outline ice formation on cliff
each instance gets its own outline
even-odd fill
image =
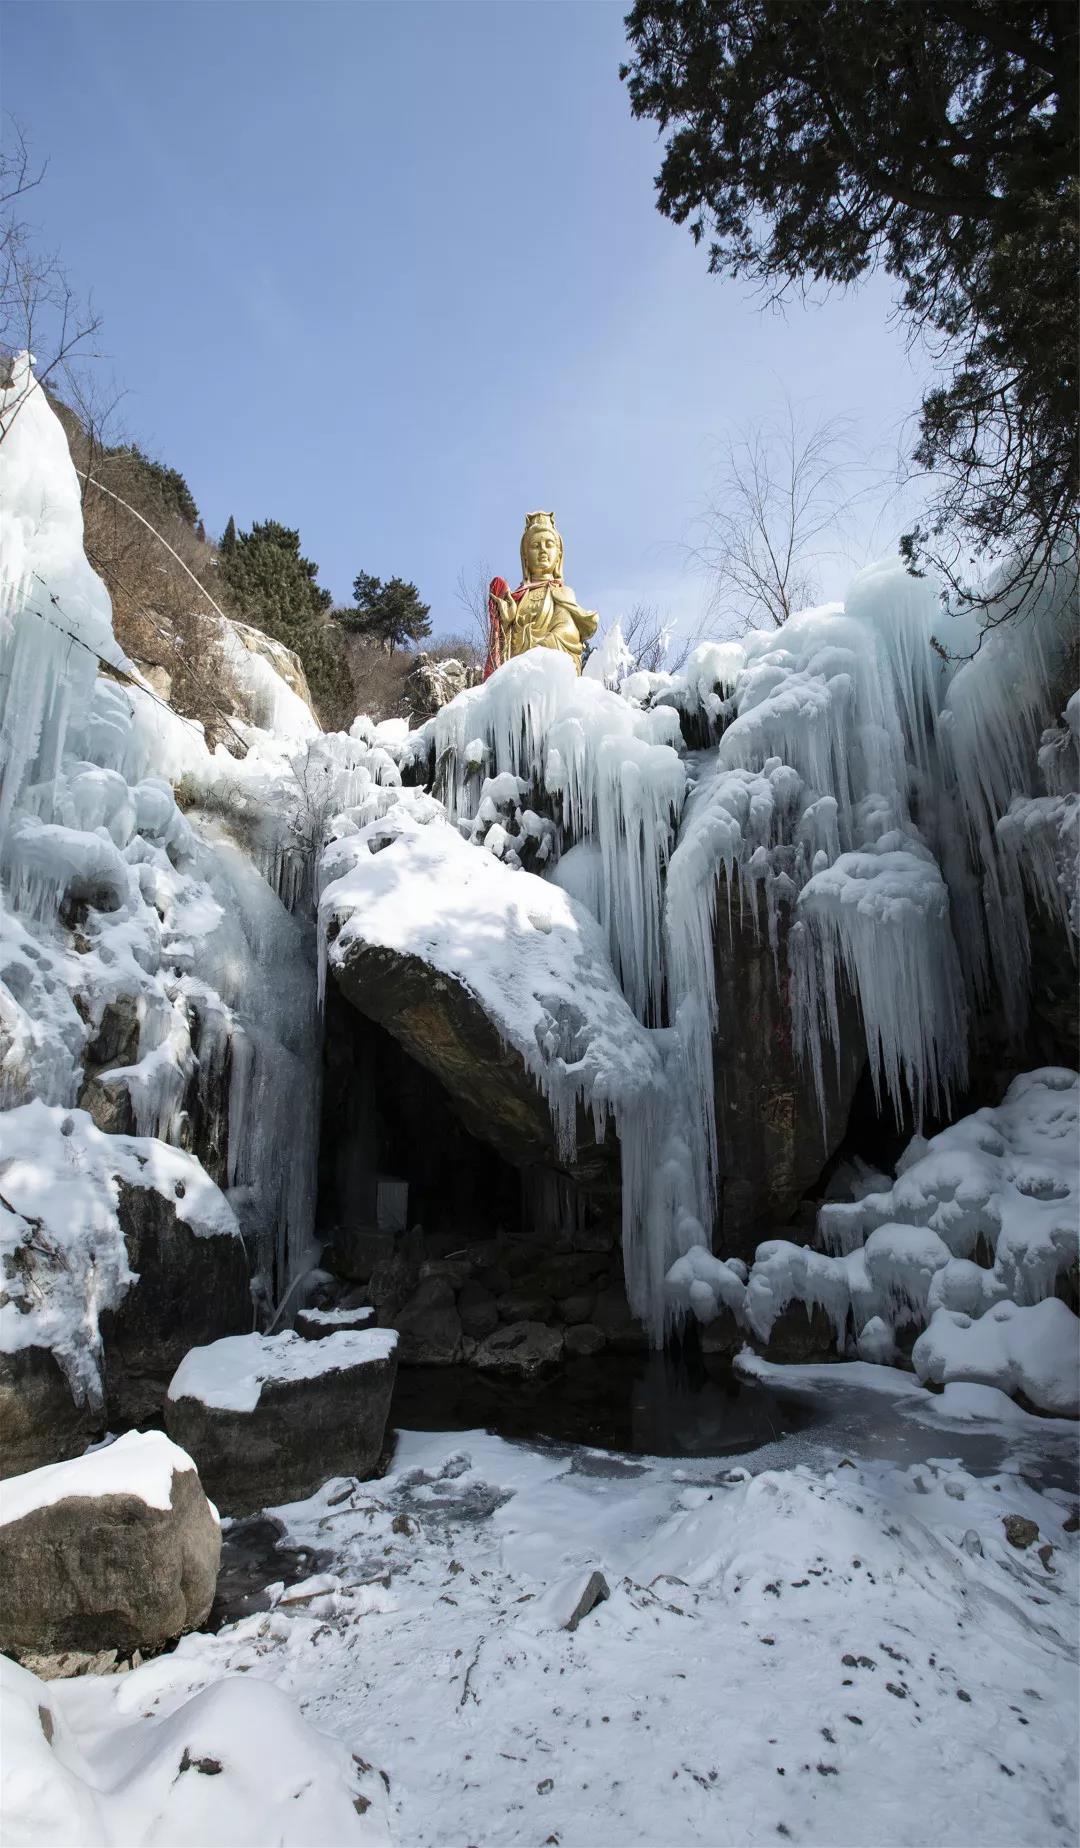
[[[509,662],[486,682],[455,697],[417,734],[413,752],[433,755],[436,793],[444,796],[450,819],[472,821],[479,807],[482,783],[475,746],[483,748],[482,766],[490,778],[510,773],[535,791],[534,810],[549,802],[567,845],[592,840],[599,855],[598,916],[607,936],[611,959],[629,1004],[643,1022],[658,1023],[662,1005],[661,911],[663,878],[685,789],[685,772],[677,753],[683,742],[676,713],[671,708],[639,709],[597,680],[578,677],[568,656],[538,648]]]
[[[21,1105],[70,1111],[82,1101],[109,1133],[99,1133],[101,1164],[111,1148],[121,1174],[131,1145],[198,1166],[162,1144],[186,1144],[197,1118],[207,1159],[219,1144],[217,1174],[248,1235],[266,1294],[282,1290],[296,1267],[309,1262],[318,1117],[319,1046],[313,929],[289,911],[229,833],[247,827],[268,868],[274,856],[259,829],[269,791],[298,783],[289,760],[317,727],[303,703],[289,687],[273,688],[272,643],[257,655],[226,630],[261,716],[285,727],[280,738],[239,721],[251,747],[243,762],[207,748],[201,729],[164,706],[146,687],[113,638],[108,595],[83,555],[80,490],[62,429],[23,355],[0,399],[0,748],[0,1109],[0,1129],[12,1133]],[[281,803],[282,828],[304,805]],[[70,1228],[48,1223],[45,1235],[63,1240]]]
[[[830,1060],[857,1005],[876,1093],[915,1121],[945,1109],[965,1079],[969,1008],[995,986],[1019,1019],[1029,954],[1024,892],[1075,931],[1076,701],[1053,729],[1067,605],[1059,583],[956,668],[932,644],[944,617],[932,588],[890,563],[859,575],[845,604],[795,615],[784,628],[697,648],[679,674],[633,672],[618,636],[584,678],[557,652],[534,650],[461,693],[418,730],[358,718],[348,734],[322,735],[272,644],[235,624],[222,635],[250,714],[235,723],[247,755],[235,759],[153,698],[116,649],[105,593],[82,554],[78,488],[59,426],[24,362],[0,399],[3,578],[0,587],[3,777],[0,817],[0,1104],[87,1102],[109,1126],[174,1143],[186,1137],[191,1115],[220,1111],[220,1177],[278,1293],[309,1256],[318,1102],[318,1025],[310,906],[321,847],[322,922],[341,926],[330,956],[345,954],[352,932],[423,956],[470,986],[549,1101],[559,1147],[569,1151],[580,1108],[618,1129],[622,1152],[626,1274],[630,1301],[659,1341],[667,1318],[725,1302],[759,1328],[785,1277],[834,1315],[839,1336],[855,1303],[867,1310],[856,1339],[887,1352],[899,1307],[932,1312],[938,1275],[967,1255],[938,1264],[937,1227],[891,1239],[880,1224],[844,1253],[766,1246],[748,1282],[710,1254],[718,1170],[713,1068],[717,961],[736,932],[756,934],[790,1003],[794,1042],[824,1110]],[[941,1309],[958,1316],[989,1307],[985,1281],[951,1270]],[[404,786],[426,773],[434,794]]]
[[[705,1252],[691,1254],[690,1269],[711,1294],[690,1303],[706,1323],[726,1304],[762,1342],[788,1307],[826,1312],[839,1352],[877,1361],[892,1361],[903,1334],[921,1331],[910,1356],[918,1375],[935,1383],[964,1379],[1020,1391],[1039,1409],[1075,1416],[1080,1410],[1080,1324],[1058,1293],[1080,1262],[1080,1178],[1076,1167],[1080,1125],[1080,1077],[1061,1068],[1044,1068],[1014,1079],[999,1107],[978,1109],[927,1140],[917,1136],[899,1163],[895,1184],[852,1201],[826,1203],[818,1213],[818,1250],[779,1239],[760,1245],[743,1294],[718,1270],[719,1261]],[[668,1277],[675,1300],[684,1300],[690,1271],[683,1262]]]
[[[100,1315],[118,1306],[133,1280],[117,1209],[120,1185],[157,1192],[194,1236],[239,1237],[239,1225],[227,1200],[193,1155],[154,1138],[103,1134],[83,1110],[68,1110],[36,1100],[0,1113],[0,1256],[5,1295],[0,1306],[0,1352],[32,1347],[51,1349],[67,1378],[77,1403],[102,1404]]]
[[[760,935],[791,1005],[794,1040],[824,1111],[830,1063],[853,998],[861,1020],[875,1093],[918,1126],[927,1112],[945,1112],[966,1079],[969,996],[984,993],[992,962],[966,924],[984,889],[991,912],[1022,829],[1028,880],[1060,904],[1061,850],[1047,847],[1051,815],[1027,810],[1037,715],[1046,713],[1054,624],[1046,607],[1030,614],[1045,636],[1015,710],[1001,690],[1013,653],[1000,643],[955,672],[931,643],[943,614],[933,586],[911,578],[897,561],[861,573],[843,605],[804,612],[777,630],[698,648],[678,675],[630,671],[619,636],[580,681],[559,654],[535,650],[456,698],[393,749],[403,771],[427,773],[461,835],[519,878],[541,875],[602,924],[614,977],[647,1034],[662,1078],[648,1114],[646,1160],[621,1124],[628,1227],[648,1226],[647,1237],[627,1232],[626,1273],[631,1303],[660,1339],[666,1314],[695,1306],[679,1278],[665,1294],[661,1279],[681,1255],[709,1245],[718,1178],[713,1063],[717,1027],[716,962],[736,928]],[[1022,985],[1025,939],[1005,936],[990,922],[995,977],[1004,992]],[[350,903],[376,875],[362,855],[354,864]],[[560,1123],[569,1120],[547,1073],[532,1065]],[[975,739],[961,775],[956,768],[959,735]],[[1002,773],[988,786],[987,762],[1001,742]],[[591,1082],[582,1070],[575,1081],[588,1104]],[[1056,827],[1066,798],[1048,797]]]

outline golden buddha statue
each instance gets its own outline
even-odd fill
[[[597,629],[598,614],[578,606],[573,592],[562,580],[564,546],[551,512],[538,511],[527,514],[520,549],[522,584],[512,593],[503,578],[492,579],[489,595],[490,639],[485,678],[504,661],[538,646],[568,653],[580,673],[584,646]]]

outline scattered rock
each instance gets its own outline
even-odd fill
[[[398,1313],[418,1286],[423,1247],[423,1236],[419,1227],[414,1227],[403,1237],[395,1238],[391,1256],[377,1264],[370,1274],[368,1293],[380,1324],[385,1327],[396,1326]]]
[[[557,1305],[559,1317],[565,1326],[569,1327],[590,1322],[595,1296],[593,1292],[579,1292],[561,1299]]]
[[[469,1256],[463,1256],[433,1259],[423,1262],[420,1267],[420,1279],[441,1278],[448,1282],[455,1291],[459,1290],[471,1280],[474,1266]]]
[[[549,1322],[554,1318],[555,1308],[551,1298],[540,1294],[512,1290],[499,1297],[497,1305],[500,1319],[507,1324],[528,1321]]]
[[[1002,1517],[1006,1541],[1017,1550],[1026,1550],[1039,1538],[1039,1529],[1036,1523],[1028,1518],[1014,1514]]]
[[[461,1358],[462,1340],[462,1324],[456,1307],[454,1290],[449,1281],[438,1276],[424,1278],[396,1315],[396,1323],[399,1339],[399,1358],[403,1365],[451,1366]]]
[[[362,1305],[351,1308],[322,1309],[312,1308],[301,1309],[296,1313],[295,1331],[305,1339],[323,1339],[337,1332],[352,1331],[372,1326],[375,1312],[371,1306]]]
[[[480,1342],[498,1326],[499,1315],[495,1296],[478,1281],[470,1280],[462,1287],[457,1300],[457,1308],[464,1334]]]
[[[621,1288],[613,1286],[601,1292],[597,1297],[593,1312],[593,1322],[604,1334],[614,1352],[638,1352],[647,1348],[647,1336],[641,1324],[634,1318]]]
[[[560,1627],[570,1632],[575,1631],[579,1624],[597,1605],[610,1597],[610,1590],[604,1575],[595,1569],[588,1577],[570,1614]]]
[[[824,1359],[836,1349],[836,1332],[831,1317],[819,1303],[809,1308],[800,1300],[789,1302],[775,1320],[762,1351],[769,1360],[782,1363],[800,1363]]]
[[[204,1622],[213,1602],[221,1550],[220,1528],[191,1459],[159,1432],[132,1433],[100,1451],[14,1479],[7,1484],[0,1534],[0,1651],[52,1656],[71,1651],[74,1668],[100,1651],[152,1650]]]
[[[721,1304],[717,1315],[712,1321],[700,1329],[699,1334],[701,1353],[707,1357],[728,1357],[744,1343],[745,1334],[730,1306]]]
[[[530,1377],[558,1365],[563,1351],[564,1337],[562,1331],[540,1323],[527,1321],[498,1328],[477,1348],[472,1364],[480,1369]]]
[[[395,1251],[395,1236],[392,1232],[353,1226],[337,1226],[325,1247],[324,1259],[329,1269],[337,1276],[353,1282],[368,1283],[378,1267],[386,1264],[393,1259]]]
[[[568,1357],[579,1358],[591,1357],[602,1351],[607,1344],[607,1338],[601,1329],[590,1323],[582,1323],[566,1329],[564,1339],[565,1352]]]

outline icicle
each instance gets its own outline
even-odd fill
[[[451,819],[473,818],[480,798],[475,766],[477,743],[487,754],[489,777],[511,774],[538,791],[533,806],[542,808],[545,798],[556,807],[564,841],[594,841],[600,853],[599,917],[608,935],[612,959],[632,1007],[642,1021],[659,1021],[663,987],[661,944],[662,881],[685,791],[685,772],[672,746],[679,738],[675,711],[642,712],[597,681],[579,678],[567,656],[539,648],[509,662],[481,686],[465,691],[438,712],[430,725],[439,782]]]
[[[886,1093],[900,1118],[908,1098],[919,1126],[926,1109],[948,1104],[953,1088],[966,1078],[967,1022],[961,973],[950,926],[948,892],[933,856],[916,842],[901,835],[884,835],[872,853],[845,853],[831,867],[814,875],[799,896],[791,939],[794,1024],[797,1048],[810,1062],[823,1123],[825,1115],[822,1039],[838,1044],[837,975],[859,1000],[876,1099]]]

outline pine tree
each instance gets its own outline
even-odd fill
[[[316,707],[325,711],[335,704],[342,672],[342,639],[326,616],[332,602],[331,593],[317,584],[318,566],[300,553],[300,533],[272,519],[254,523],[249,532],[238,533],[231,517],[220,550],[219,582],[236,617],[259,628],[294,651],[303,665]]]
[[[395,647],[418,643],[431,634],[430,606],[422,602],[416,584],[395,577],[385,582],[367,572],[359,572],[353,582],[354,606],[334,612],[335,618],[348,633],[379,642],[391,653]]]

